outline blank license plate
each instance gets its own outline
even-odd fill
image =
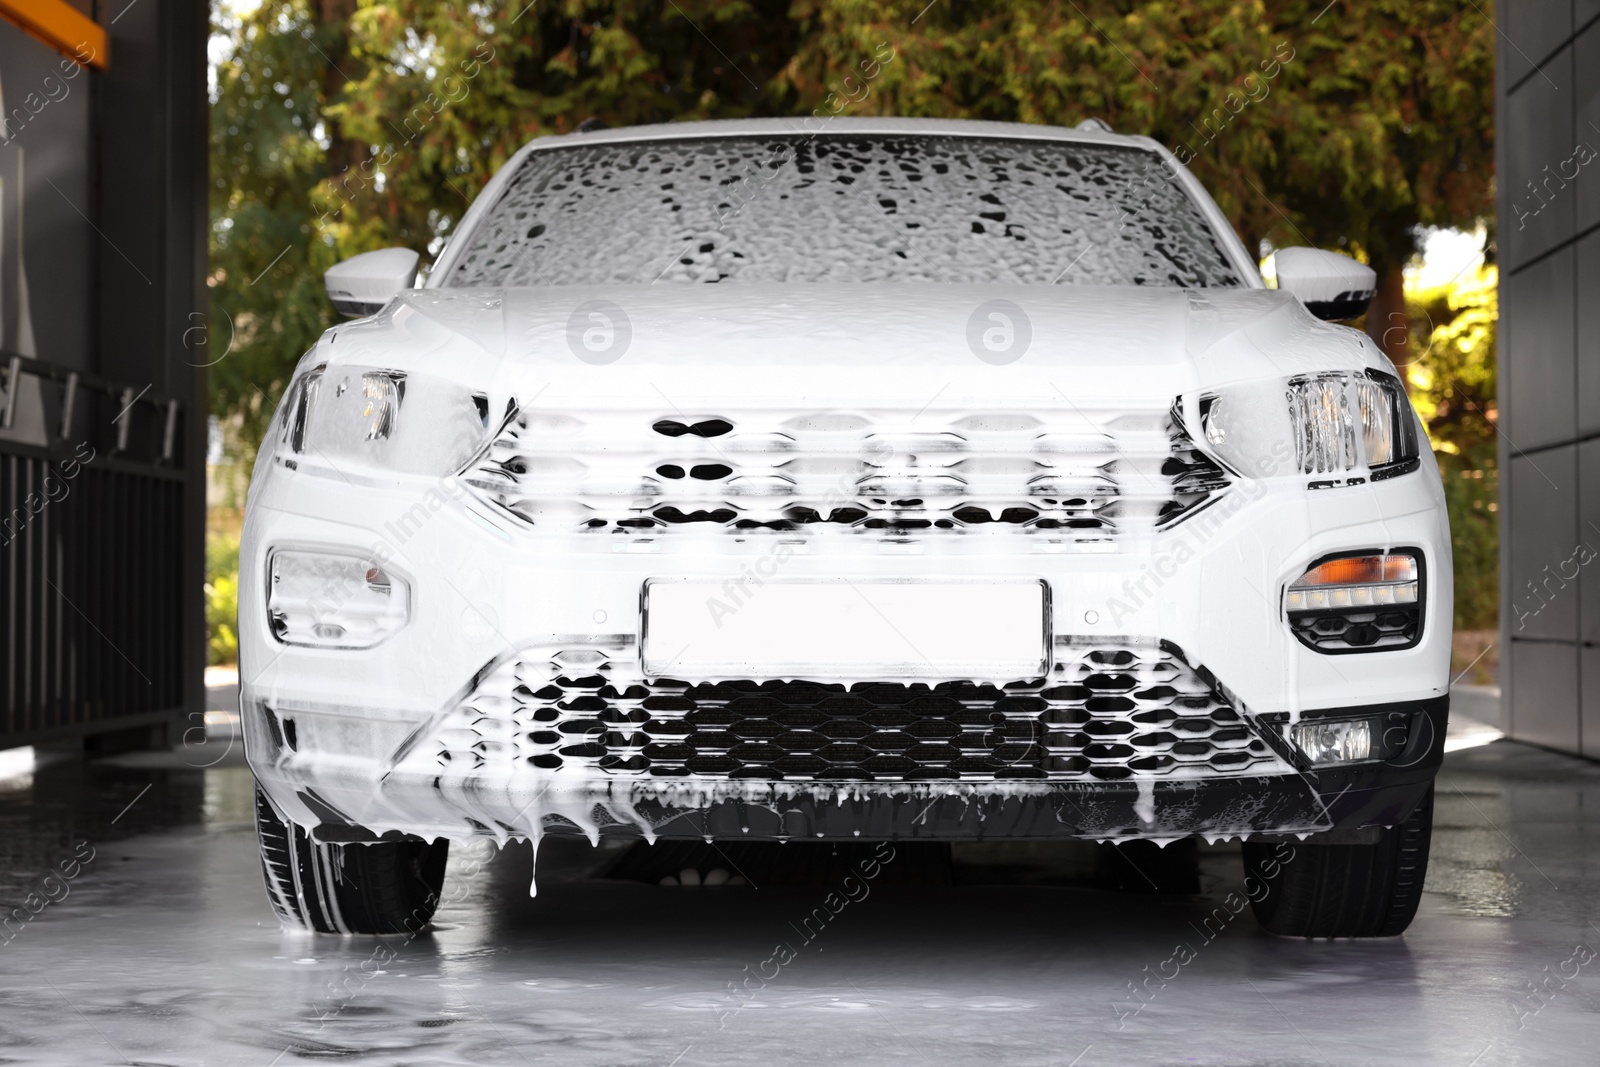
[[[1043,677],[1047,665],[1048,603],[1045,583],[1037,580],[1006,582],[879,582],[867,581],[769,582],[759,587],[695,581],[651,580],[645,583],[643,661],[647,675],[700,679],[787,678],[858,680],[909,678],[1003,681]]]

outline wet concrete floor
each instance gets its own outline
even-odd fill
[[[1287,941],[1262,933],[1247,910],[1218,922],[1215,911],[1242,882],[1237,845],[1200,848],[1200,894],[1168,897],[1117,885],[1082,847],[961,846],[945,859],[905,849],[874,883],[822,923],[812,918],[855,860],[852,854],[765,862],[753,886],[670,887],[606,875],[649,868],[616,849],[548,839],[539,859],[539,897],[528,899],[529,850],[456,850],[436,930],[411,938],[322,938],[282,931],[269,910],[256,861],[249,773],[233,752],[42,760],[32,774],[0,779],[0,901],[5,911],[49,897],[36,916],[8,924],[0,948],[0,1063],[280,1065],[338,1057],[369,1064],[810,1064],[814,1063],[1412,1065],[1571,1064],[1600,1062],[1600,766],[1504,741],[1451,752],[1440,780],[1429,888],[1417,921],[1403,938],[1364,943]]]

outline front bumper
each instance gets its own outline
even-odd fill
[[[257,775],[276,801],[323,841],[368,841],[403,833],[438,838],[486,835],[505,838],[553,833],[695,839],[900,839],[1069,838],[1103,840],[1249,837],[1260,834],[1328,834],[1399,823],[1412,811],[1431,783],[1442,759],[1449,700],[1445,698],[1345,710],[1400,716],[1410,724],[1405,745],[1391,760],[1277,774],[1210,778],[1065,782],[909,783],[893,788],[823,788],[754,782],[707,783],[522,777],[519,782],[405,770],[306,767],[283,739],[281,721],[263,709],[247,717],[247,737]]]
[[[1313,775],[1278,745],[1260,716],[1303,716],[1337,709],[1402,707],[1421,717],[1416,732],[1442,738],[1450,634],[1449,537],[1431,468],[1392,480],[1329,490],[1239,481],[1179,522],[1117,537],[995,522],[976,530],[863,533],[819,525],[792,532],[691,522],[680,528],[579,532],[509,520],[452,477],[436,481],[318,469],[312,456],[257,477],[241,555],[241,654],[247,752],[257,776],[284,814],[330,838],[367,834],[526,837],[557,831],[690,835],[1179,837],[1322,831],[1395,822],[1422,792],[1437,761],[1412,756]],[[949,728],[936,758],[925,747],[913,772],[882,770],[899,756],[887,741],[848,758],[797,745],[777,757],[826,758],[837,777],[702,743],[679,752],[649,721],[663,719],[641,662],[641,591],[650,579],[733,580],[778,569],[780,581],[1036,580],[1048,584],[1052,677],[1010,680],[1033,705],[1012,707],[1010,685],[1000,701],[943,687],[986,682],[928,678],[923,696],[957,704],[932,716]],[[1283,612],[1282,589],[1313,560],[1337,552],[1408,546],[1429,560],[1422,637],[1411,647],[1329,657],[1300,643]],[[264,624],[267,556],[281,546],[377,553],[412,592],[410,623],[374,649],[341,651],[280,645]],[[1126,692],[1089,681],[1095,651],[1135,655]],[[1156,678],[1157,651],[1182,670]],[[1124,734],[1108,740],[1087,727],[1111,724]],[[689,679],[688,686],[718,687],[729,678]]]

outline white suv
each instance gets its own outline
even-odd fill
[[[1371,296],[1373,272],[1345,257],[1304,248],[1277,252],[1275,290],[1197,181],[1158,143],[1106,130],[902,119],[833,120],[814,130],[783,120],[677,124],[541,138],[514,156],[469,210],[419,289],[414,251],[369,252],[328,272],[329,295],[359,320],[331,329],[302,360],[255,467],[240,563],[242,702],[268,888],[282,917],[325,932],[420,928],[438,901],[448,841],[564,833],[662,838],[1076,838],[1108,841],[1242,838],[1257,916],[1272,931],[1312,936],[1373,936],[1403,931],[1418,905],[1445,723],[1451,608],[1450,542],[1438,473],[1393,367],[1362,332],[1321,321],[1360,315]]]

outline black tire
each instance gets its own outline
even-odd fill
[[[256,791],[256,819],[264,879],[273,909],[284,922],[320,933],[355,934],[413,934],[421,932],[432,918],[440,898],[448,852],[448,840],[429,842],[418,839],[360,844],[335,844],[314,842],[304,828],[284,820],[258,785]]]
[[[1393,827],[1379,829],[1376,844],[1245,843],[1243,847],[1247,884],[1258,923],[1275,934],[1312,938],[1385,937],[1401,935],[1415,917],[1427,869],[1432,824],[1433,786],[1407,818]]]

